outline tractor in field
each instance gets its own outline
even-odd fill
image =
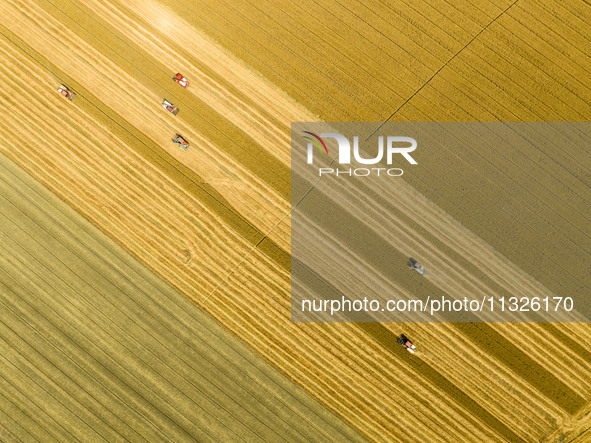
[[[175,138],[172,139],[173,142],[176,143],[185,151],[188,149],[189,145],[189,144],[184,137],[183,138],[179,133],[175,134]]]
[[[409,260],[408,266],[413,270],[424,276],[425,274],[425,267],[418,262],[413,258],[411,257]]]
[[[187,88],[189,84],[188,80],[181,74],[179,73],[177,73],[173,78],[174,81],[180,85],[185,88]]]
[[[179,109],[170,102],[168,100],[164,99],[162,103],[162,105],[166,110],[170,112],[175,116],[178,114],[179,110]]]
[[[414,354],[416,350],[416,348],[414,344],[403,334],[401,334],[397,341],[397,343],[404,347],[409,352]]]
[[[61,84],[58,89],[58,92],[65,97],[71,101],[73,100],[76,94],[69,88],[66,86],[62,84]]]

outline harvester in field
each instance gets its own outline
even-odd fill
[[[416,348],[414,344],[403,334],[401,334],[397,341],[397,343],[404,347],[406,350],[414,354],[416,350]]]
[[[186,139],[179,134],[177,133],[173,139],[171,140],[175,143],[176,143],[185,151],[188,149],[189,145],[188,141],[186,141]]]
[[[173,79],[174,81],[183,87],[186,88],[189,86],[189,82],[188,81],[182,74],[178,73],[173,77]]]
[[[411,257],[409,260],[408,267],[422,275],[425,275],[425,267],[418,262],[413,258]]]
[[[58,92],[65,97],[71,101],[73,100],[76,94],[69,88],[66,86],[62,84],[61,84],[58,89]]]
[[[170,102],[168,100],[164,99],[162,103],[162,105],[166,110],[170,112],[174,115],[176,116],[178,114],[179,110],[179,108],[175,106]]]

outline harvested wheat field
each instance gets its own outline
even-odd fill
[[[591,440],[591,329],[588,323],[292,323],[290,304],[291,167],[290,130],[292,122],[351,121],[386,122],[437,121],[586,122],[591,115],[591,6],[584,1],[375,1],[339,0],[307,1],[8,0],[0,3],[0,154],[0,304],[0,441],[121,441],[407,441],[411,442],[584,441]],[[399,179],[400,189],[381,214],[407,241],[389,240],[380,246],[402,261],[418,248],[428,265],[441,270],[442,278],[416,278],[404,266],[389,276],[402,294],[555,294],[583,298],[591,292],[591,158],[588,134],[576,127],[577,148],[535,149],[511,152],[486,149],[467,151],[451,145],[430,153],[416,151],[421,166]],[[403,330],[420,349],[413,356],[395,343]],[[191,143],[186,152],[170,141],[176,132]],[[61,83],[77,93],[71,102],[56,92]],[[185,90],[170,78],[179,71],[191,82]],[[176,117],[160,106],[164,98],[181,109]],[[368,215],[360,204],[349,212],[361,221]],[[379,248],[366,254],[368,266],[380,258]]]

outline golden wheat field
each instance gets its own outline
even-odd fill
[[[542,442],[591,441],[591,329],[588,323],[300,323],[290,321],[291,171],[291,122],[490,122],[588,122],[591,113],[591,6],[587,1],[391,0],[233,0],[4,0],[0,2],[0,239],[0,441],[243,441]],[[451,145],[421,156],[421,166],[403,178],[384,215],[398,236],[386,245],[403,259],[420,245],[422,258],[442,276],[420,279],[401,268],[397,288],[401,293],[575,295],[580,299],[591,293],[591,147],[587,132],[574,147],[464,151]],[[403,330],[420,349],[414,356],[395,343]],[[170,141],[176,132],[191,142],[186,152]],[[170,79],[178,71],[191,81],[186,90]],[[77,93],[71,102],[57,92],[62,83]],[[164,98],[181,109],[176,117],[160,106]],[[350,211],[362,221],[366,214],[360,204]]]

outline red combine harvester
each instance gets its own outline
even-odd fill
[[[177,73],[173,78],[174,81],[180,85],[185,88],[187,88],[189,84],[188,80],[181,74],[179,73]]]
[[[401,346],[405,347],[406,350],[414,354],[416,350],[416,349],[415,345],[403,334],[401,334],[397,341]]]
[[[179,133],[175,134],[175,138],[172,139],[173,142],[179,144],[180,147],[185,151],[187,150],[190,145],[189,144]]]
[[[67,98],[71,101],[73,100],[76,94],[70,89],[66,86],[62,84],[58,89],[58,92],[62,95]]]

